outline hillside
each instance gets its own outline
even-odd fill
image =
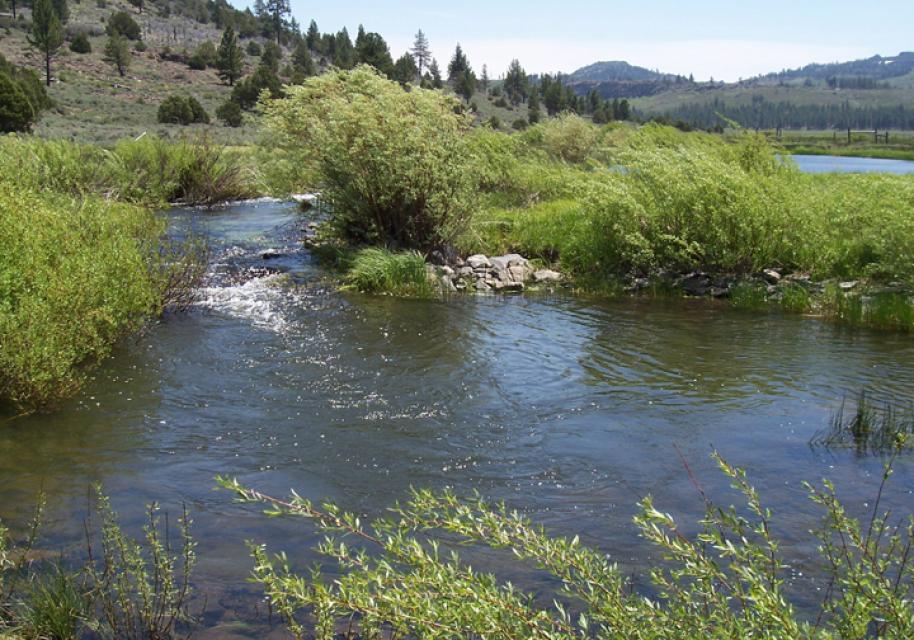
[[[624,61],[602,61],[581,68],[568,75],[564,79],[578,95],[585,95],[593,91],[605,99],[628,98],[654,95],[688,82],[684,77],[663,73],[632,65]]]
[[[148,8],[141,15],[135,7],[122,0],[70,3],[70,19],[65,28],[69,37],[83,31],[88,35],[92,51],[86,54],[72,53],[65,44],[54,63],[52,82],[48,92],[56,107],[43,114],[34,131],[40,136],[109,143],[125,137],[137,137],[145,132],[171,138],[208,132],[223,141],[240,142],[252,139],[256,133],[253,127],[229,128],[221,126],[214,116],[215,108],[230,96],[231,88],[220,81],[214,69],[192,70],[182,59],[206,40],[218,44],[221,32],[215,24],[202,22],[174,12],[166,18]],[[114,67],[103,59],[106,39],[105,22],[112,13],[120,10],[127,11],[141,27],[145,51],[139,51],[132,47],[130,67],[125,77],[120,77]],[[42,72],[42,56],[27,44],[25,27],[30,15],[29,9],[22,9],[17,23],[6,18],[6,29],[0,28],[0,52],[13,63]],[[156,117],[159,104],[172,92],[195,96],[212,117],[213,124],[184,126],[157,124]],[[256,58],[245,55],[245,73],[251,72],[256,63]]]

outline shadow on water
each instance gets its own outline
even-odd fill
[[[457,297],[443,303],[334,293],[296,239],[304,220],[291,205],[261,201],[210,213],[170,213],[178,234],[190,227],[212,240],[212,267],[199,306],[190,314],[167,318],[107,362],[82,394],[56,414],[22,419],[0,429],[0,516],[23,522],[39,486],[51,494],[53,546],[78,549],[87,485],[101,481],[127,523],[139,527],[144,502],[155,500],[173,509],[186,500],[194,513],[201,561],[196,580],[209,599],[208,625],[225,628],[242,621],[253,638],[262,635],[264,619],[255,587],[243,584],[250,568],[243,540],[256,539],[287,550],[303,566],[312,560],[313,537],[302,523],[268,519],[212,490],[215,474],[230,474],[265,491],[282,494],[293,488],[310,498],[331,498],[360,513],[377,514],[414,486],[449,487],[507,501],[559,533],[575,534],[611,553],[628,571],[641,572],[654,560],[630,524],[637,500],[649,493],[691,531],[703,508],[675,453],[678,446],[708,491],[726,502],[735,498],[707,457],[712,446],[747,470],[778,517],[800,594],[810,573],[806,532],[816,521],[800,482],[833,477],[852,511],[863,509],[878,482],[880,460],[810,450],[806,443],[847,396],[864,387],[888,396],[910,397],[914,388],[914,345],[907,336],[843,330],[797,317],[740,313],[694,300],[608,301],[563,297]],[[889,503],[909,510],[914,467],[908,457],[899,462]],[[523,574],[523,584],[540,591],[550,585],[542,576]],[[481,559],[487,567],[506,567],[487,555]]]

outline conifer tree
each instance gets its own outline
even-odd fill
[[[70,13],[67,0],[52,0],[52,4],[55,11],[56,12],[61,24],[65,24],[68,22]]]
[[[516,58],[511,62],[504,81],[504,90],[512,104],[516,105],[526,100],[529,92],[529,83],[527,75]]]
[[[311,21],[305,38],[308,49],[312,51],[318,51],[319,44],[321,35],[316,21],[312,19]]]
[[[276,40],[277,44],[281,44],[285,23],[286,16],[291,13],[291,9],[289,0],[266,0],[265,9],[269,15],[272,22],[272,27]]]
[[[113,65],[121,77],[124,77],[131,61],[131,55],[127,39],[115,31],[109,37],[104,50],[104,60]]]
[[[46,85],[50,87],[51,71],[51,62],[64,42],[64,38],[60,20],[50,0],[35,0],[32,11],[32,25],[30,33],[27,37],[29,44],[40,51],[44,57],[46,76]]]
[[[455,83],[455,91],[469,104],[476,89],[477,81],[476,77],[471,68],[467,68],[460,75]]]
[[[467,57],[464,53],[459,42],[456,47],[454,55],[448,67],[448,81],[456,84],[459,80],[463,78],[465,71],[470,70],[469,62]]]
[[[418,67],[416,62],[412,55],[407,52],[402,55],[395,63],[391,80],[395,80],[405,87],[416,80],[418,73]]]
[[[356,49],[359,63],[371,65],[384,74],[388,76],[392,75],[394,64],[386,41],[377,33],[364,33],[360,26],[360,36],[357,40]],[[361,44],[357,41],[361,39]]]
[[[431,52],[429,42],[426,36],[420,28],[415,37],[414,43],[410,52],[418,69],[418,75],[421,75],[431,61]]]
[[[485,63],[482,68],[481,76],[479,79],[479,84],[482,89],[484,93],[488,94],[488,90],[490,81],[488,74],[487,66]]]
[[[432,87],[435,89],[441,89],[443,86],[443,82],[439,66],[437,60],[433,58],[430,64],[429,69],[429,73],[431,77],[432,81]]]
[[[216,65],[219,76],[231,86],[233,86],[236,79],[241,77],[243,70],[243,57],[237,37],[231,25],[228,25],[224,31],[220,45],[217,52],[217,60]]]
[[[316,75],[316,68],[312,57],[305,40],[300,40],[292,54],[291,58],[294,70],[299,78],[307,78]]]

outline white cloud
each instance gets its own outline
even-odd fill
[[[841,46],[789,43],[770,41],[713,39],[656,42],[584,41],[532,38],[471,39],[460,40],[477,72],[487,63],[491,77],[496,77],[505,70],[512,59],[517,57],[529,73],[570,72],[593,62],[609,60],[623,60],[638,66],[684,75],[694,74],[697,79],[705,80],[710,77],[730,81],[816,62],[844,61],[871,56],[874,52],[853,45]],[[434,52],[444,70],[457,41],[447,43],[433,40]],[[410,38],[394,39],[390,42],[395,59],[412,44]]]

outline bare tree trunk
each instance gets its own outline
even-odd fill
[[[46,86],[50,88],[51,82],[51,54],[48,50],[45,55],[46,59]]]

